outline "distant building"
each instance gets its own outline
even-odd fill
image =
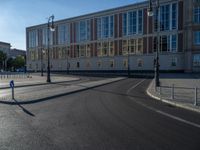
[[[7,57],[10,57],[10,52],[11,44],[10,43],[2,42],[0,40],[0,51],[4,52],[5,54],[6,52]]]
[[[154,71],[154,64],[155,54],[157,47],[157,30],[160,31],[160,47],[159,51],[160,61],[160,70],[167,72],[167,71],[180,72],[200,72],[200,0],[160,0],[160,11],[154,11],[154,16],[150,18],[147,14],[149,2],[147,1],[112,9],[80,16],[57,21],[55,23],[55,32],[49,34],[50,52],[50,65],[52,71],[81,71],[103,71],[101,72],[111,71],[115,72],[124,71],[128,68],[132,71]],[[44,68],[47,69],[47,55],[48,31],[47,24],[41,24],[31,27],[27,27],[26,31],[27,47],[27,69],[30,70],[40,71],[41,67],[41,58],[44,58]],[[158,20],[160,25],[160,29],[158,30]],[[153,5],[155,5],[155,1],[153,1]]]
[[[10,55],[12,58],[16,58],[18,56],[23,56],[25,59],[26,55],[26,51],[18,49],[11,49],[10,51]]]
[[[2,62],[0,62],[0,69],[7,70],[8,68],[7,69],[8,65],[8,62],[9,58],[16,58],[18,56],[23,56],[25,60],[26,58],[26,52],[25,50],[15,49],[16,48],[12,49],[11,50],[11,45],[10,43],[2,42],[0,40],[0,51],[1,51],[6,54],[6,59]]]

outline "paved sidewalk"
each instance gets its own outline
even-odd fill
[[[179,107],[191,110],[198,112],[200,112],[200,76],[196,74],[195,75],[191,74],[162,74],[160,80],[160,88],[159,86],[156,90],[155,87],[154,81],[153,79],[147,90],[147,94],[152,97],[156,99],[176,106]]]
[[[22,78],[13,78],[0,80],[0,89],[10,88],[9,82],[14,79],[15,87],[21,87],[35,85],[41,85],[50,84],[46,82],[46,78],[48,77],[44,76],[40,76],[39,74],[32,74],[28,77]],[[51,75],[51,82],[54,83],[66,82],[73,81],[77,81],[81,79],[77,77],[67,76],[63,76]]]
[[[115,82],[125,79],[124,77],[116,77],[118,78],[113,78],[105,79],[97,81],[91,81],[83,83],[67,85],[60,85],[54,84],[48,85],[48,88],[41,90],[32,91],[24,93],[20,93],[15,95],[15,98],[19,105],[20,104],[29,104],[43,101],[51,99],[57,97],[67,95],[73,93],[83,91],[92,88],[104,85]],[[11,99],[11,93],[10,95],[5,97],[1,97],[0,103],[9,104],[16,104],[16,102],[15,101]],[[30,86],[29,88],[31,88]]]

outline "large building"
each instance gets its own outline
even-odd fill
[[[150,18],[147,14],[147,11],[149,3],[148,1],[137,3],[130,5],[89,14],[67,19],[56,21],[55,24],[56,29],[55,32],[49,32],[50,42],[50,66],[52,71],[73,71],[71,72],[81,71],[126,72],[129,65],[129,67],[132,72],[136,71],[154,71],[154,60],[157,47],[157,31],[159,31],[160,40],[159,61],[161,71],[186,72],[200,72],[200,0],[160,0],[160,12],[156,11],[155,7],[156,3],[153,1],[154,12],[154,16]],[[43,62],[43,68],[47,69],[47,56],[48,32],[47,23],[26,28],[27,50],[27,69],[30,71],[41,71],[41,62]],[[160,23],[160,29],[158,29],[158,23]],[[40,61],[42,57],[44,60]]]

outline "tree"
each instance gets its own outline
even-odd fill
[[[1,69],[4,69],[5,71],[6,67],[5,69],[6,65],[7,54],[2,51],[0,51],[0,63]]]
[[[21,68],[25,66],[25,58],[24,57],[19,55],[19,56],[16,57],[13,61],[12,66],[16,69]]]

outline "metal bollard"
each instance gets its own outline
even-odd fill
[[[194,105],[197,106],[197,93],[198,95],[197,91],[197,87],[195,87],[195,91],[194,100]]]
[[[174,100],[174,84],[172,84],[171,95],[171,99]]]

